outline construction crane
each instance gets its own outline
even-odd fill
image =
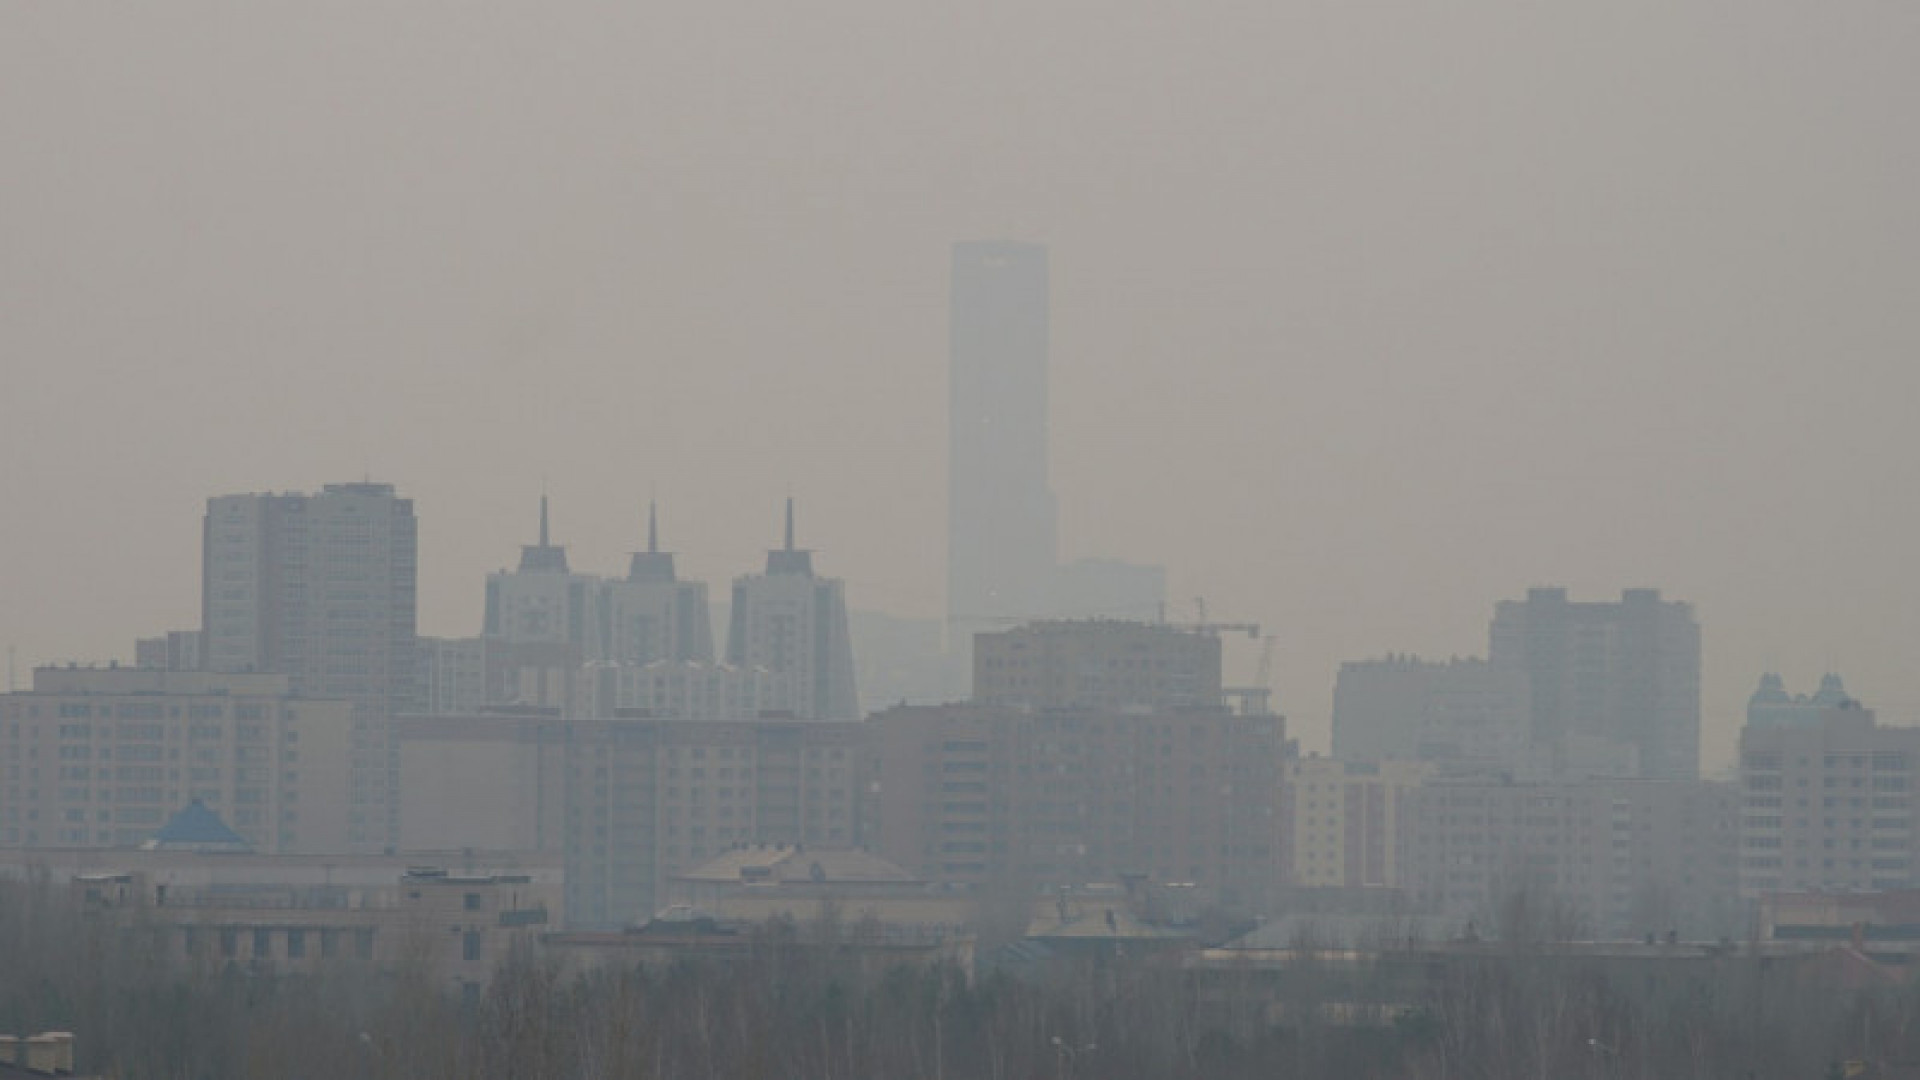
[[[1207,606],[1204,597],[1194,597],[1196,621],[1189,623],[1162,622],[1168,628],[1198,633],[1217,634],[1223,632],[1243,632],[1251,639],[1259,639],[1261,635],[1261,627],[1259,623],[1241,622],[1213,622],[1209,620]]]

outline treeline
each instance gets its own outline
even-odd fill
[[[730,961],[568,974],[533,951],[515,955],[477,998],[449,991],[416,964],[386,974],[345,964],[316,976],[259,977],[228,966],[181,971],[119,929],[74,911],[44,883],[0,883],[0,1031],[74,1030],[82,1068],[130,1080],[311,1077],[710,1080],[1165,1080],[1169,1078],[1475,1078],[1825,1078],[1841,1061],[1867,1061],[1871,1076],[1908,1075],[1920,1055],[1920,1002],[1907,982],[1848,990],[1848,973],[1736,953],[1669,973],[1570,961],[1547,945],[1518,946],[1454,960],[1385,955],[1371,966],[1332,954],[1307,958],[1282,975],[1248,964],[1193,971],[1172,955],[1066,960],[1036,977],[967,979],[954,967],[869,969],[838,927],[769,923]]]

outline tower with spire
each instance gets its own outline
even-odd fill
[[[618,666],[642,666],[659,661],[713,663],[714,652],[706,584],[677,579],[672,553],[660,550],[657,508],[650,500],[647,515],[647,540],[645,549],[631,554],[627,578],[606,581],[601,592],[602,627],[606,638],[603,661]]]
[[[573,673],[584,663],[597,657],[600,647],[596,610],[599,605],[600,579],[570,571],[565,547],[552,543],[548,497],[541,494],[537,544],[523,545],[517,569],[488,575],[483,636],[486,659],[486,696],[489,701],[548,706],[564,705],[569,697]]]
[[[844,587],[841,580],[815,577],[810,551],[796,547],[793,499],[786,500],[784,545],[768,552],[764,574],[739,576],[733,583],[726,662],[740,668],[762,668],[775,673],[790,674],[798,681],[796,713],[806,719],[857,719],[858,705]]]

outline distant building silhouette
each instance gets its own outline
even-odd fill
[[[795,548],[792,499],[786,503],[785,546],[768,552],[765,574],[740,576],[733,584],[726,663],[738,668],[762,667],[776,673],[791,673],[798,679],[796,712],[805,719],[857,719],[859,711],[844,586],[841,580],[815,577],[809,551]]]
[[[396,711],[416,705],[419,696],[416,648],[417,533],[411,500],[399,498],[390,484],[350,483],[325,486],[320,494],[241,494],[209,499],[204,524],[203,661],[214,672],[284,672],[295,696],[344,699],[353,703],[353,760],[349,843],[357,849],[379,850],[397,838],[397,760],[389,723]]]
[[[713,664],[714,650],[706,584],[677,579],[672,553],[660,550],[657,515],[652,505],[648,508],[647,548],[632,554],[627,577],[605,581],[601,591],[600,625],[606,639],[598,651],[603,662],[623,666],[639,666],[661,661]]]
[[[1156,619],[1164,601],[1165,569],[1099,557],[1058,564],[1057,503],[1049,481],[1049,263],[1045,246],[1011,242],[956,243],[952,251],[949,356],[949,477],[947,649],[962,673],[970,671],[973,634],[1041,618]]]
[[[1569,602],[1564,588],[1530,588],[1525,601],[1501,601],[1491,625],[1489,662],[1495,667],[1523,671],[1529,684],[1532,743],[1555,752],[1588,740],[1603,740],[1633,749],[1641,777],[1690,779],[1699,776],[1700,719],[1700,632],[1689,604],[1663,601],[1657,589],[1627,589],[1618,603]]]
[[[598,637],[596,615],[600,578],[570,571],[565,547],[551,543],[548,500],[543,494],[540,501],[539,543],[522,547],[517,569],[488,574],[483,632],[488,701],[534,705],[563,705],[572,685],[574,672],[595,656]]]
[[[1530,701],[1524,669],[1496,666],[1479,659],[1453,659],[1445,663],[1423,661],[1417,657],[1400,655],[1342,665],[1335,685],[1332,718],[1332,753],[1342,761],[1412,760],[1466,762],[1514,766],[1526,759],[1530,736]]]
[[[972,632],[995,628],[995,620],[1032,618],[1050,613],[1057,549],[1057,508],[1049,480],[1048,407],[1049,299],[1048,256],[1044,246],[1019,243],[961,243],[953,248],[950,307],[950,408],[948,601],[950,650],[965,653]]]

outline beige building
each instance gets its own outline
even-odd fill
[[[1608,938],[1674,931],[1693,939],[1743,933],[1746,924],[1736,900],[1737,802],[1732,785],[1701,781],[1619,779],[1517,784],[1501,779],[1436,778],[1399,800],[1398,881],[1423,908],[1479,923],[1489,935],[1522,931],[1508,925],[1523,900],[1530,932]]]
[[[1036,709],[1067,708],[1114,710],[1141,708],[1175,710],[1216,708],[1221,702],[1221,642],[1216,634],[1190,631],[1159,624],[1102,620],[1038,622],[1014,629],[975,635],[973,699],[976,703],[1029,706]]]
[[[771,918],[788,918],[800,923],[835,921],[848,928],[864,923],[886,930],[902,928],[958,928],[972,923],[977,906],[973,897],[934,887],[893,863],[863,849],[754,844],[737,846],[699,865],[672,875],[667,886],[667,905],[693,914],[739,922],[761,922]]]
[[[1435,771],[1432,765],[1413,761],[1353,762],[1315,756],[1288,760],[1283,792],[1290,885],[1308,888],[1367,888],[1397,886],[1398,844],[1403,838],[1398,827],[1402,802]]]
[[[1081,885],[1137,875],[1154,882],[1187,882],[1209,897],[1259,911],[1282,882],[1284,867],[1280,796],[1287,741],[1281,716],[1232,714],[1223,709],[1148,712],[1071,709],[1041,710],[974,704],[889,709],[870,718],[880,737],[879,809],[881,854],[937,884],[1029,894],[1034,888]]]
[[[28,847],[135,847],[149,839],[175,812],[197,798],[260,852],[341,852],[349,849],[349,787],[354,708],[350,702],[290,696],[288,676],[112,667],[49,667],[35,670],[32,690],[0,696],[0,845]]]
[[[1813,889],[1894,890],[1914,887],[1920,860],[1920,828],[1916,828],[1914,792],[1920,784],[1920,728],[1893,728],[1877,725],[1873,712],[1840,694],[1834,700],[1798,702],[1799,708],[1752,708],[1741,736],[1740,891],[1749,898],[1776,891]]]

